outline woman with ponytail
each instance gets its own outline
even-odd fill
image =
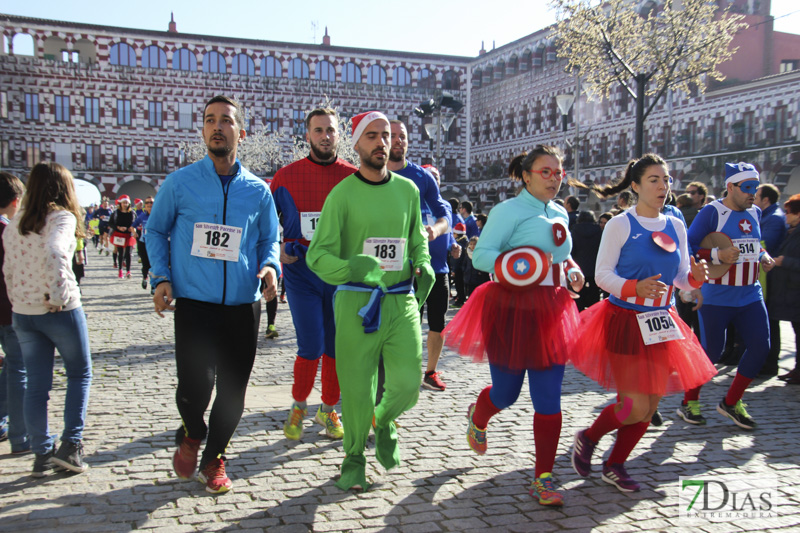
[[[472,450],[481,455],[487,451],[486,430],[490,417],[516,402],[527,372],[535,414],[533,419],[536,468],[530,494],[543,505],[563,506],[563,497],[555,488],[552,473],[562,422],[560,402],[564,369],[577,333],[579,319],[577,309],[567,289],[568,283],[576,292],[585,284],[583,275],[570,256],[572,242],[569,234],[567,211],[553,201],[559,190],[564,175],[561,155],[555,146],[537,146],[529,153],[524,153],[511,160],[508,174],[525,185],[517,197],[505,201],[493,208],[472,256],[474,268],[494,273],[495,281],[481,284],[443,332],[446,344],[461,354],[482,361],[488,358],[493,384],[483,389],[476,402],[469,406],[467,440]]]
[[[680,318],[671,304],[674,287],[687,290],[699,287],[709,278],[705,261],[696,262],[688,253],[685,225],[661,212],[673,181],[665,161],[654,153],[628,163],[623,179],[614,184],[601,188],[570,181],[570,185],[592,189],[601,197],[609,197],[630,187],[639,200],[634,206],[609,220],[603,232],[595,272],[596,283],[611,296],[581,313],[581,326],[577,342],[581,350],[573,355],[572,362],[581,371],[607,389],[617,391],[617,403],[605,407],[590,428],[577,432],[572,453],[572,465],[579,476],[586,477],[591,473],[591,460],[595,448],[602,435],[618,430],[616,441],[608,460],[602,467],[602,479],[624,492],[639,491],[639,484],[627,474],[624,464],[633,449],[645,432],[663,395],[693,388],[708,381],[716,372],[691,329]]]

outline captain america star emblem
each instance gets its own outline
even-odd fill
[[[495,273],[497,281],[505,287],[513,289],[523,289],[541,283],[547,275],[550,268],[550,259],[546,253],[536,247],[519,247],[503,253],[495,260]]]
[[[561,221],[557,221],[553,223],[552,227],[554,242],[557,246],[561,246],[566,240],[568,232],[567,228]]]
[[[752,232],[752,224],[746,219],[741,219],[739,223],[739,227],[740,229],[743,233],[748,234]]]

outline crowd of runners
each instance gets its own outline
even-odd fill
[[[2,346],[5,357],[0,393],[0,437],[10,440],[12,453],[34,453],[32,476],[44,476],[55,467],[84,472],[82,437],[91,385],[91,359],[78,284],[85,261],[110,261],[120,281],[136,277],[152,297],[156,314],[174,319],[178,414],[173,467],[178,478],[198,478],[212,494],[232,489],[224,455],[241,417],[259,335],[276,338],[275,317],[278,301],[288,301],[298,345],[283,431],[286,439],[302,440],[311,390],[320,374],[322,401],[312,418],[329,438],[344,440],[338,488],[368,490],[365,449],[369,432],[375,432],[375,459],[388,471],[401,463],[396,419],[416,404],[421,387],[440,392],[447,387],[437,367],[444,346],[490,367],[491,384],[475,391],[476,401],[466,406],[466,447],[481,455],[489,449],[490,418],[516,402],[527,375],[534,410],[533,431],[536,465],[529,493],[543,506],[562,506],[565,499],[552,472],[562,427],[561,385],[568,364],[618,396],[589,427],[576,432],[570,458],[578,476],[592,475],[594,453],[604,435],[617,431],[613,447],[600,468],[602,479],[625,493],[641,489],[625,468],[626,460],[651,423],[660,425],[659,400],[667,394],[684,394],[677,416],[690,425],[706,424],[700,401],[701,387],[715,375],[720,358],[736,358],[738,367],[725,397],[711,399],[720,415],[746,432],[759,427],[743,401],[745,391],[758,374],[777,375],[776,327],[780,320],[800,325],[800,194],[780,203],[780,192],[747,163],[726,163],[724,196],[712,201],[704,185],[693,181],[676,201],[668,162],[653,153],[631,161],[617,182],[601,187],[569,180],[569,186],[605,198],[618,197],[619,210],[601,215],[602,227],[574,196],[558,199],[566,176],[558,148],[538,145],[510,160],[507,175],[519,183],[518,194],[494,207],[489,215],[474,214],[471,202],[441,198],[438,169],[408,161],[408,126],[375,110],[353,116],[351,143],[360,161],[357,167],[340,158],[340,119],[332,108],[315,108],[304,119],[310,155],[280,169],[269,183],[246,170],[236,155],[247,134],[241,104],[227,96],[214,96],[204,107],[202,132],[207,157],[169,175],[154,198],[132,199],[125,195],[81,211],[68,171],[56,163],[37,164],[25,184],[5,173],[0,181]],[[65,426],[58,448],[46,420],[55,349],[61,354],[68,377]],[[261,329],[261,299],[267,302],[267,328]],[[800,384],[795,370],[779,378]],[[429,323],[424,355],[421,322]],[[450,307],[460,308],[448,325],[445,318]]]

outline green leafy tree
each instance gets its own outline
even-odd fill
[[[735,33],[748,26],[742,22],[743,17],[718,8],[716,3],[705,0],[667,0],[642,4],[628,0],[609,0],[599,3],[595,0],[551,0],[551,7],[555,9],[557,18],[554,34],[558,42],[558,56],[567,61],[567,71],[579,74],[590,96],[608,97],[613,87],[620,85],[632,96],[636,104],[635,157],[642,156],[644,123],[657,104],[670,89],[690,93],[694,86],[702,93],[708,78],[719,81],[725,78],[716,66],[732,57],[736,50],[730,46]]]

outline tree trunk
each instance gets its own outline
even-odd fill
[[[634,157],[638,160],[643,154],[644,128],[645,116],[644,118],[645,106],[645,93],[647,80],[644,74],[638,74],[635,79],[636,81],[636,118],[635,141],[635,152]]]

